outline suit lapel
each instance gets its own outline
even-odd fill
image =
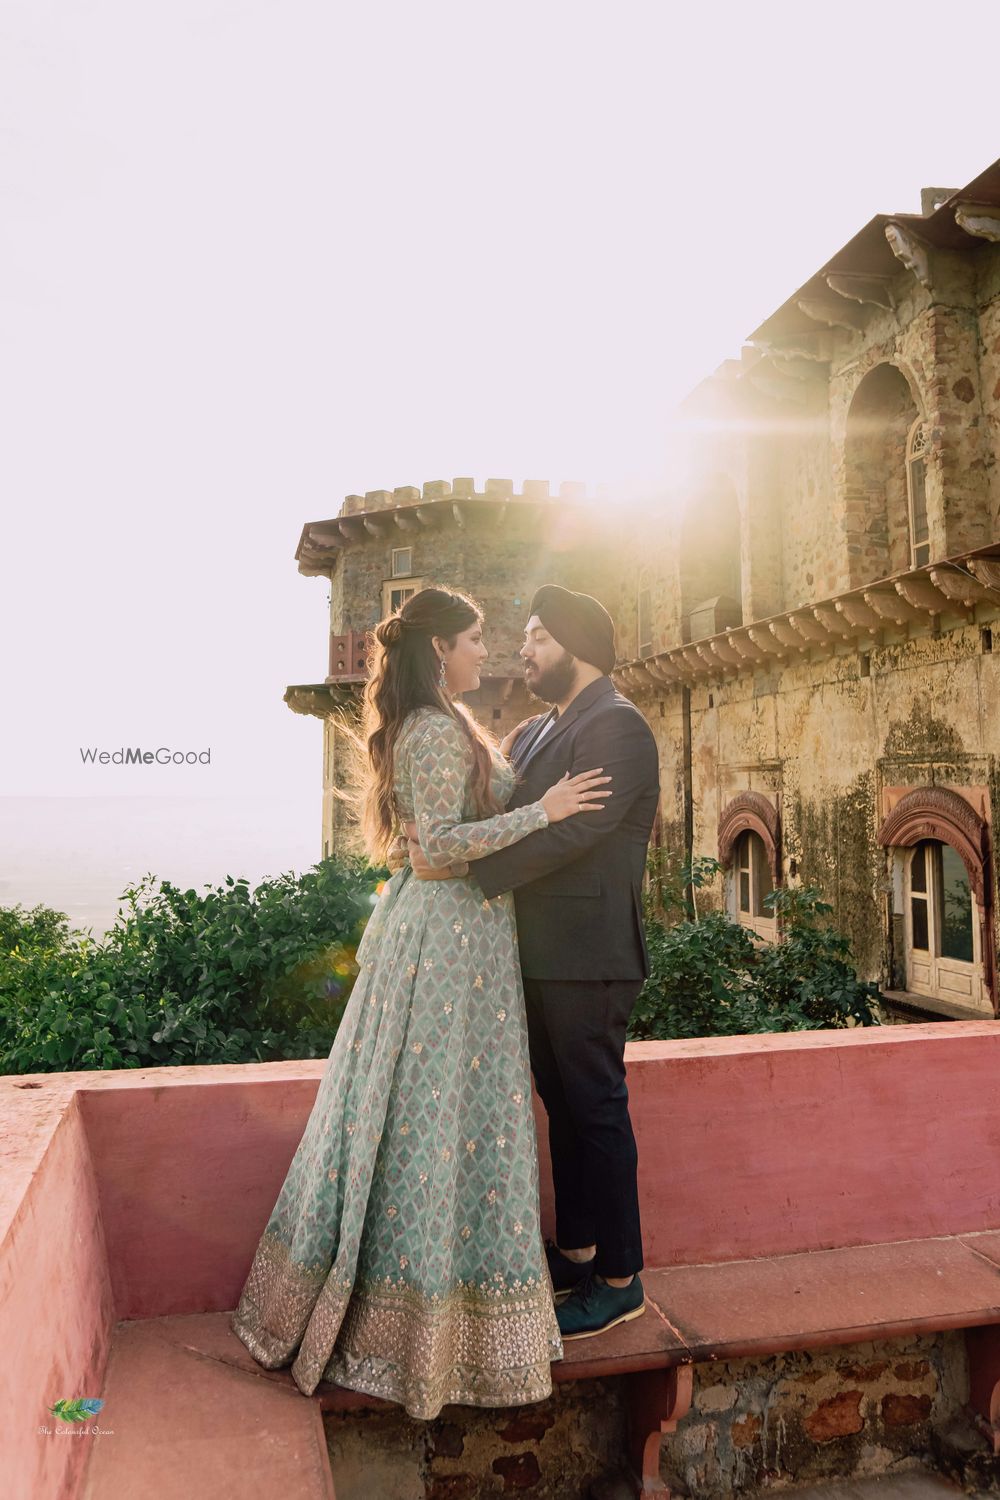
[[[533,736],[523,757],[518,760],[517,769],[521,774],[535,756],[544,752],[561,737],[575,720],[608,693],[614,692],[614,686],[610,678],[602,677],[586,688],[575,698],[564,713],[558,716],[553,726],[540,739],[538,733]],[[544,720],[537,726],[540,732]]]
[[[514,747],[511,759],[515,769],[520,770],[529,754],[530,755],[539,735],[547,722],[551,722],[553,715],[553,709],[539,718],[538,722],[533,725],[519,738]],[[554,731],[548,730],[549,735]]]

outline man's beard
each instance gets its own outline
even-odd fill
[[[559,702],[569,694],[575,682],[576,658],[565,651],[563,657],[554,664],[543,671],[539,669],[530,681],[526,679],[526,684],[529,695],[551,704]]]

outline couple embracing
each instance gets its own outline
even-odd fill
[[[365,699],[362,829],[371,859],[401,864],[386,882],[357,952],[359,970],[305,1129],[256,1251],[231,1327],[266,1369],[290,1364],[296,1386],[310,1396],[322,1379],[401,1404],[411,1416],[428,1420],[449,1402],[496,1407],[531,1403],[551,1394],[551,1362],[563,1356],[563,1340],[589,1336],[644,1312],[640,1219],[623,1055],[627,1022],[648,968],[640,890],[659,791],[657,749],[646,720],[609,680],[616,654],[612,619],[595,598],[547,584],[533,596],[521,651],[528,691],[551,707],[496,743],[459,700],[478,687],[486,652],[480,608],[463,594],[426,587],[380,624]],[[542,1244],[531,1072],[548,1115],[557,1240]]]

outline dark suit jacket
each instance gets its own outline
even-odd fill
[[[507,807],[513,809],[538,800],[567,770],[573,775],[599,766],[614,779],[608,784],[613,794],[599,811],[578,813],[471,863],[470,874],[488,898],[513,889],[522,972],[526,977],[556,980],[589,979],[644,979],[650,971],[640,902],[648,845],[659,798],[658,752],[654,736],[641,712],[604,676],[583,689],[540,741],[537,734],[551,714],[526,728],[515,742],[511,758],[519,778]]]

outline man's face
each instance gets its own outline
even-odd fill
[[[537,615],[531,615],[525,629],[525,640],[520,652],[524,665],[525,683],[530,695],[550,703],[558,702],[567,696],[574,686],[576,671],[576,659],[561,647],[548,632]]]

